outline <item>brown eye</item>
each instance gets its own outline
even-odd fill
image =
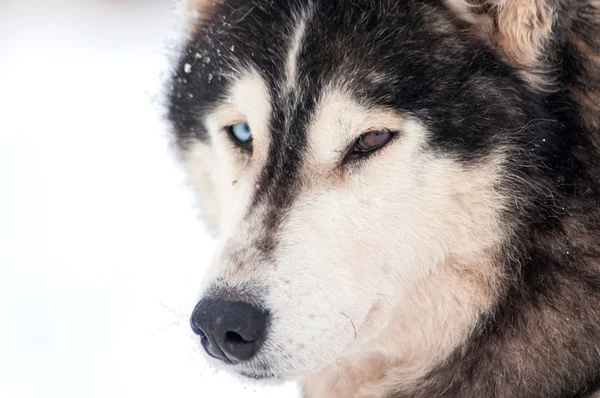
[[[363,153],[370,152],[380,148],[386,144],[393,136],[392,132],[385,130],[380,131],[374,131],[365,133],[360,136],[356,142],[353,150],[354,152]]]

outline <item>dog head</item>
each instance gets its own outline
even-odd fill
[[[536,80],[527,81],[518,60],[535,62],[530,52],[509,51],[483,27],[482,17],[456,1],[308,1],[223,0],[194,2],[199,14],[175,70],[170,93],[169,114],[183,159],[209,226],[219,243],[191,322],[209,356],[235,372],[254,378],[300,378],[343,359],[361,356],[382,357],[423,369],[453,348],[491,304],[501,272],[493,263],[498,249],[510,236],[512,227],[522,221],[510,214],[515,205],[525,209],[539,189],[529,170],[553,150],[549,141],[556,124],[532,94]]]

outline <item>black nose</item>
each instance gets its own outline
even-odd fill
[[[190,321],[193,332],[200,336],[202,345],[206,352],[211,356],[229,363],[237,363],[249,360],[255,355],[264,340],[267,324],[268,312],[246,302],[237,302],[220,299],[206,299],[199,301],[194,310]]]

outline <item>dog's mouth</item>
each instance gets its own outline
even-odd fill
[[[237,370],[236,373],[246,378],[253,380],[261,381],[272,380],[281,380],[281,377],[277,376],[275,373],[267,372],[257,372],[245,370]]]

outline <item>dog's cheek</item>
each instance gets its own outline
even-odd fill
[[[370,213],[352,217],[347,210],[360,208],[360,203],[351,195],[341,192],[336,194],[307,197],[293,212],[284,229],[276,256],[277,268],[261,275],[270,281],[272,298],[271,305],[275,316],[272,328],[271,343],[284,348],[291,361],[301,363],[305,369],[312,370],[358,346],[362,338],[367,339],[384,325],[385,320],[382,316],[370,317],[371,324],[366,329],[363,325],[378,302],[388,301],[397,296],[403,285],[408,285],[413,272],[395,272],[392,265],[398,258],[391,258],[390,254],[398,249],[390,236],[378,235],[381,231],[372,225],[381,225],[380,220]],[[409,258],[414,257],[403,245],[398,252],[404,252]],[[387,225],[382,230],[393,233]]]
[[[255,169],[246,166],[247,161],[238,153],[232,150],[230,146],[223,137],[218,137],[215,133],[209,143],[197,142],[190,146],[183,155],[188,183],[192,186],[201,215],[213,237],[225,239],[237,231],[239,224],[245,213],[253,192],[254,186],[252,175],[257,173]]]
[[[214,238],[219,234],[219,228],[220,214],[222,210],[219,198],[219,170],[217,158],[212,148],[206,143],[197,142],[190,147],[183,155],[184,161],[183,163],[187,174],[187,182],[193,188],[197,204],[199,206],[202,218],[204,220],[209,231]]]

